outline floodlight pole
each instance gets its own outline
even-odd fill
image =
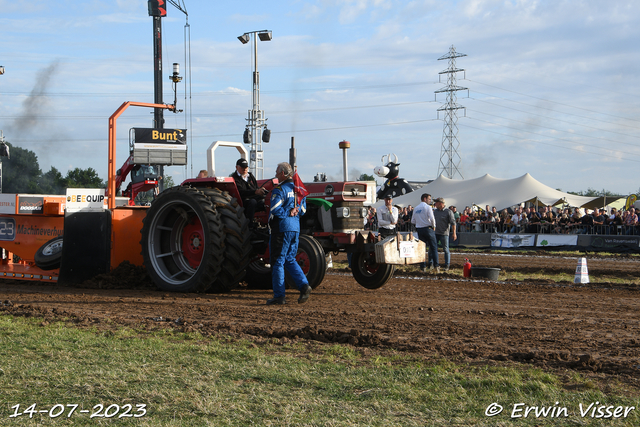
[[[249,144],[250,148],[250,170],[257,179],[263,179],[264,175],[264,158],[262,146],[262,131],[266,126],[266,119],[263,112],[260,108],[260,85],[258,67],[258,35],[261,41],[271,41],[271,31],[266,30],[254,31],[245,33],[237,38],[245,45],[252,37],[253,41],[253,55],[252,60],[253,64],[252,93],[252,110],[249,110],[248,115],[246,129],[250,130],[250,135],[248,135],[248,142],[245,138],[244,142]]]

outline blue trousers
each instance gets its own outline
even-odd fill
[[[437,244],[435,232],[432,228],[423,227],[425,228],[417,228],[418,238],[426,244],[429,250],[428,255],[428,261],[429,265],[439,266],[437,247]],[[421,269],[426,267],[426,263],[421,263],[420,265]]]
[[[302,290],[308,283],[306,276],[297,262],[296,257],[299,241],[298,242],[299,232],[283,232],[270,235],[270,255],[272,270],[272,285],[275,298],[285,297],[285,269],[292,277],[299,290]]]
[[[442,245],[444,253],[444,257],[445,265],[448,266],[450,265],[450,260],[449,239],[449,235],[435,235],[436,241],[436,243],[438,243]]]

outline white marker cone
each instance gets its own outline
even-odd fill
[[[577,266],[575,274],[574,283],[589,283],[589,279],[586,258],[583,257],[579,259]]]

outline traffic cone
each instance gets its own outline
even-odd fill
[[[586,258],[583,257],[579,259],[577,266],[575,274],[574,283],[589,283],[589,279]]]

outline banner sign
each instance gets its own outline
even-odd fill
[[[134,147],[137,149],[161,149],[186,150],[187,148],[186,129],[166,129],[144,128],[133,128],[134,134]]]
[[[16,194],[0,194],[0,214],[16,214]]]
[[[637,252],[640,247],[640,236],[628,236],[606,235],[591,235],[586,237],[590,240],[587,247],[588,250],[626,250],[632,249]]]
[[[105,208],[105,189],[90,189],[68,188],[66,192],[66,213],[85,212],[102,212]]]
[[[535,246],[535,234],[491,234],[491,247],[506,247],[510,248],[525,247]]]
[[[550,234],[538,234],[537,239],[536,246],[540,247],[563,246],[576,246],[578,242],[578,235]]]
[[[18,202],[18,214],[43,214],[44,198],[42,197],[32,197],[28,196],[24,197],[19,195]]]

